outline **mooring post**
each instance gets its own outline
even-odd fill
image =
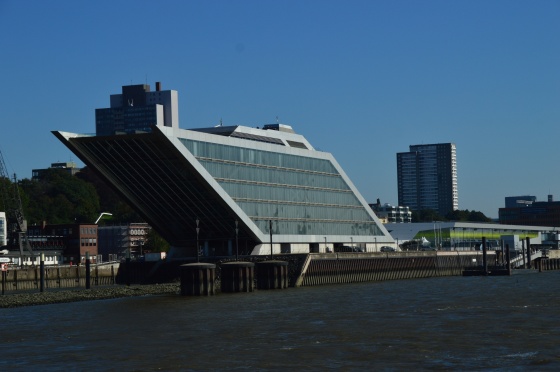
[[[131,259],[130,246],[128,249],[126,260],[126,285],[129,286],[130,286],[131,282]]]
[[[6,280],[6,276],[7,272],[5,270],[3,266],[1,273],[2,277],[2,295],[4,295],[5,291]]]
[[[525,244],[525,240],[521,239],[522,249],[522,250],[523,268],[526,269],[526,257]]]
[[[86,270],[85,277],[86,282],[85,285],[86,289],[90,289],[91,287],[91,264],[90,259],[89,252],[86,252],[85,269]]]
[[[510,253],[509,244],[506,244],[506,259],[507,269],[508,275],[511,275],[511,270],[510,257]]]
[[[44,261],[45,257],[44,253],[41,253],[40,260],[40,292],[44,292],[45,284],[45,268]]]
[[[504,241],[502,240],[500,240],[501,253],[501,265],[504,266],[505,262],[505,258]]]
[[[482,241],[483,257],[483,269],[486,276],[488,273],[487,254],[487,246],[486,237],[482,237]]]
[[[530,269],[531,269],[531,253],[530,242],[530,238],[528,237],[526,237],[527,256],[527,268]]]

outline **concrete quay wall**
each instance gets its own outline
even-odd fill
[[[482,266],[483,257],[482,252],[464,252],[419,251],[415,252],[365,253],[330,253],[286,254],[270,256],[243,256],[241,262],[258,264],[263,261],[277,260],[288,262],[287,273],[288,286],[292,287],[388,280],[421,278],[439,276],[461,276],[464,269]],[[124,284],[128,281],[134,284],[161,283],[171,282],[179,280],[180,265],[193,262],[171,261],[160,261],[157,265],[148,265],[142,262],[129,262],[130,269],[127,269],[127,263],[122,264],[116,279],[117,284]],[[231,257],[204,261],[215,265],[215,287],[217,292],[221,292],[221,267],[235,262]],[[489,266],[495,262],[495,252],[488,252],[487,259]],[[255,288],[259,285],[255,275]]]
[[[421,278],[444,276],[460,276],[465,268],[481,266],[483,259],[481,252],[433,252],[413,252],[369,253],[348,253],[310,254],[304,265],[295,286],[308,286],[330,284],[352,283],[374,281]],[[487,258],[489,262],[494,262],[494,254],[489,254]]]
[[[86,269],[84,265],[78,266],[69,266],[45,267],[45,289],[86,287]],[[38,267],[31,267],[11,269],[5,272],[4,292],[15,291],[36,290],[40,288],[40,268]],[[110,263],[108,264],[91,265],[90,278],[92,286],[110,285],[115,284],[115,278],[119,268],[119,263]]]

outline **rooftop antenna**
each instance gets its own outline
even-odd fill
[[[279,124],[279,118],[280,117],[276,116],[276,123]]]

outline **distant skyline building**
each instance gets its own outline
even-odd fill
[[[522,196],[515,196],[505,197],[505,208],[513,208],[524,207],[532,205],[533,203],[537,201],[537,200],[536,196],[533,196],[526,195]]]
[[[55,163],[51,163],[50,167],[46,169],[32,169],[32,180],[36,181],[41,180],[49,169],[58,169],[68,173],[73,176],[74,175],[81,171],[81,167],[80,169],[75,162],[59,162]]]
[[[96,124],[96,135],[126,134],[150,131],[152,125],[178,128],[179,123],[178,108],[178,93],[174,90],[162,91],[160,82],[156,82],[156,91],[150,91],[150,86],[146,84],[122,86],[122,94],[114,94],[110,96],[110,108],[99,108],[95,110]]]
[[[388,203],[382,204],[378,198],[376,203],[370,203],[369,205],[374,211],[377,216],[384,224],[389,223],[412,223],[412,213],[408,206],[394,206]]]
[[[441,216],[458,209],[458,185],[457,178],[456,145],[452,143],[442,143],[440,144],[411,145],[408,152],[397,153],[398,202],[402,206],[408,206],[411,210],[416,211],[429,209],[438,212]]]
[[[532,196],[514,197],[506,197],[506,208],[499,208],[499,223],[504,224],[529,225],[536,226],[560,226],[560,202],[555,202],[552,194],[548,196],[547,201],[536,201],[536,197]]]

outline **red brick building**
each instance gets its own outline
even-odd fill
[[[62,254],[64,263],[71,263],[85,262],[86,253],[88,253],[94,262],[98,254],[98,226],[95,224],[58,224],[54,225],[44,224],[41,226],[28,226],[28,239],[33,251],[42,251],[55,249],[62,250]]]

